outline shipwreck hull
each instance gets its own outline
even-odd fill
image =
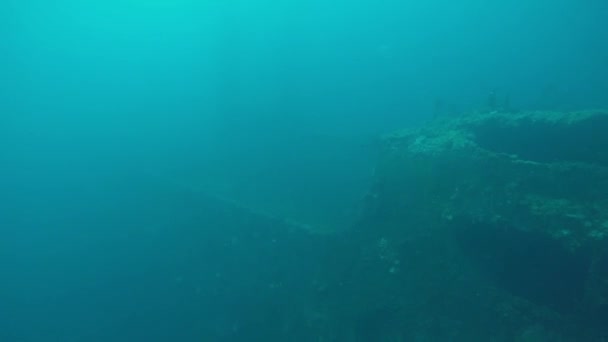
[[[608,150],[608,111],[568,113],[538,112],[511,113],[495,112],[478,114],[432,124],[421,130],[399,132],[386,137],[382,160],[376,171],[376,183],[367,197],[367,209],[361,222],[360,232],[369,241],[368,248],[379,254],[378,262],[393,273],[407,272],[397,283],[418,282],[421,289],[417,296],[442,297],[442,305],[458,307],[456,302],[464,300],[484,308],[488,319],[493,316],[496,329],[509,325],[524,334],[540,324],[549,336],[550,326],[558,326],[555,333],[565,339],[567,325],[572,336],[581,336],[581,330],[603,336],[608,317]],[[405,291],[400,296],[414,295]],[[429,315],[435,311],[427,306]]]

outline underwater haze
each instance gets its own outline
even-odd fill
[[[608,2],[596,0],[432,1],[379,0],[375,1],[169,0],[78,1],[6,0],[0,4],[0,332],[0,341],[398,341],[387,337],[330,332],[347,330],[351,317],[329,317],[313,307],[309,298],[321,293],[329,303],[335,294],[321,280],[328,264],[348,268],[350,258],[331,246],[349,244],[347,232],[358,226],[381,152],[380,136],[400,129],[418,127],[434,120],[453,118],[500,104],[501,109],[566,111],[608,107]],[[448,341],[447,337],[420,337],[414,341]]]

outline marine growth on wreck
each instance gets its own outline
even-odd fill
[[[401,327],[386,334],[407,340],[413,338],[411,324],[417,326],[421,334],[433,334],[442,331],[456,340],[489,340],[500,331],[510,331],[510,337],[502,340],[527,340],[526,335],[539,334],[546,340],[574,340],[586,336],[591,339],[606,333],[604,326],[608,319],[608,151],[608,111],[567,112],[493,112],[475,113],[456,119],[433,122],[422,129],[402,131],[386,136],[382,157],[377,169],[374,187],[367,196],[366,210],[358,227],[362,240],[360,268],[375,268],[371,272],[360,270],[359,290],[377,294],[376,302],[365,305],[387,316],[380,320]],[[475,329],[481,325],[488,327],[486,332]],[[366,292],[368,300],[374,295]]]

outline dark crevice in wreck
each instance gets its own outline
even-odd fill
[[[608,116],[592,116],[591,117],[570,123],[566,122],[556,122],[540,120],[536,121],[530,121],[525,124],[512,125],[498,120],[490,120],[472,129],[478,147],[497,153],[515,155],[520,159],[543,163],[564,162],[577,162],[597,165],[608,167]]]

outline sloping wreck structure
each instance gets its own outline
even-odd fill
[[[352,316],[353,340],[376,341],[600,341],[608,335],[608,131],[608,112],[591,111],[574,113],[532,112],[511,113],[499,112],[482,113],[432,124],[420,130],[400,132],[386,137],[382,159],[376,170],[376,182],[366,199],[366,209],[352,237],[344,238],[356,244],[348,257],[355,261],[336,278],[334,285],[341,288],[340,303],[329,301],[340,317]]]

